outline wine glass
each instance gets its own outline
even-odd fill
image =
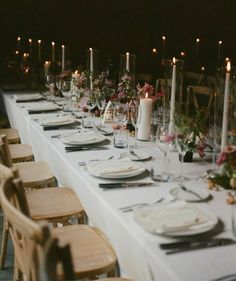
[[[47,90],[46,92],[47,100],[53,100],[53,92],[55,83],[55,79],[54,79],[55,77],[51,74],[49,73],[44,76],[44,84]]]
[[[105,108],[106,102],[106,96],[104,92],[98,92],[96,96],[96,103],[98,107],[98,109],[100,110],[100,114],[101,112],[102,114]],[[100,123],[100,128],[104,127],[103,126],[103,122]]]
[[[125,127],[128,121],[128,106],[125,104],[119,102],[115,104],[113,111],[113,118],[114,122],[118,124],[120,128],[121,127]]]
[[[133,146],[129,146],[130,151],[134,151],[132,150],[137,147],[137,129],[138,121],[139,109],[139,105],[137,101],[135,101],[130,105],[129,109],[130,107],[130,116],[131,122],[134,128],[135,135],[134,136],[134,141],[132,145]]]
[[[61,84],[61,91],[63,95],[66,99],[66,103],[63,108],[63,112],[64,111],[68,112],[71,111],[70,97],[71,97],[71,79],[65,79],[67,80],[63,80]]]
[[[95,108],[97,104],[96,103],[96,97],[94,92],[93,91],[89,91],[87,94],[87,102],[86,106],[88,110],[88,114],[85,114],[83,115],[82,124],[84,128],[93,128],[94,124],[94,119],[91,113],[91,111]]]
[[[183,175],[183,167],[184,157],[187,151],[188,153],[189,149],[189,135],[180,127],[175,129],[175,142],[178,154],[179,154],[179,159],[181,164],[180,169],[180,174],[176,178],[180,183],[181,184],[183,185],[184,180],[188,180],[188,178],[187,177]]]
[[[167,156],[168,156],[169,149],[172,139],[173,138],[169,135],[169,131],[168,124],[166,123],[162,123],[157,125],[157,129],[156,134],[154,138],[155,143],[158,149],[162,152],[164,157],[162,161],[154,159],[153,164],[151,170],[151,177],[154,181],[165,182],[169,181],[171,175],[169,171],[170,169],[170,161]]]

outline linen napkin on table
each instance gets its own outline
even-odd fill
[[[139,210],[135,211],[134,216],[135,220],[146,230],[152,232],[160,234],[182,231],[192,229],[200,228],[208,224],[215,223],[210,216],[199,208],[183,201],[177,201],[161,206]]]
[[[89,163],[88,162],[87,169],[97,174],[104,175],[124,173],[133,172],[137,170],[140,170],[141,168],[139,165],[133,162],[128,158],[121,158],[123,159],[104,161],[93,161]]]
[[[76,121],[73,117],[67,116],[59,116],[57,117],[45,119],[42,119],[40,122],[40,124],[44,126],[49,125],[58,125],[68,123],[72,123]]]
[[[48,103],[44,102],[42,103],[37,103],[26,106],[26,110],[31,111],[36,111],[34,112],[40,111],[55,110],[61,109],[58,106],[52,103]]]
[[[66,143],[78,144],[85,144],[86,142],[90,143],[94,141],[101,141],[105,140],[105,137],[97,134],[93,132],[85,132],[81,133],[76,133],[63,135],[61,138],[62,141]]]

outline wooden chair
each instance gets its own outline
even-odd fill
[[[53,223],[54,227],[59,223],[66,225],[70,224],[70,218],[77,218],[79,223],[84,223],[85,219],[85,213],[79,199],[75,193],[71,189],[67,188],[51,187],[51,188],[32,190],[33,189],[27,191],[26,196],[28,201],[30,212],[32,218],[37,221],[46,219]],[[7,224],[4,222],[0,256],[0,269],[4,268],[7,249],[8,233]],[[4,141],[0,145],[0,156],[2,154],[3,164],[10,166],[9,163],[11,160],[8,155],[4,155],[7,153],[7,149],[5,137],[4,136]],[[0,174],[4,172],[0,170]],[[34,163],[33,161],[28,163]]]
[[[0,199],[5,216],[9,225],[9,229],[13,243],[15,254],[14,280],[17,280],[23,273],[26,277],[26,280],[33,281],[37,280],[36,276],[38,272],[38,249],[35,245],[43,246],[49,229],[43,225],[43,228],[37,223],[30,218],[30,212],[25,195],[22,181],[18,178],[9,177],[1,183],[0,192]],[[109,276],[114,276],[114,270],[117,262],[115,254],[111,246],[103,234],[97,228],[84,225],[73,225],[71,226],[66,226],[51,229],[51,235],[58,238],[59,244],[61,246],[69,244],[71,249],[72,261],[76,278],[88,278],[92,279],[105,272]],[[57,275],[61,277],[63,273],[59,271]]]
[[[56,181],[56,180],[54,176],[51,172],[49,167],[46,162],[38,161],[29,161],[27,162],[15,163],[14,166],[16,166],[19,172],[19,174],[23,182],[24,186],[24,187],[31,188],[39,188],[47,186],[51,186],[55,185]],[[8,167],[12,167],[13,163],[11,158],[10,153],[8,142],[6,135],[1,135],[0,138],[0,155],[2,159],[2,163]]]
[[[11,158],[13,163],[22,162],[33,161],[34,158],[31,147],[29,145],[25,144],[9,144],[9,150]]]
[[[58,264],[61,265],[62,270],[63,274],[63,280],[61,278],[60,281],[64,281],[72,280],[70,281],[76,280],[73,267],[71,254],[69,245],[65,245],[64,247],[59,246],[58,239],[50,237],[45,244],[42,252],[40,258],[40,280],[47,281],[59,281],[58,279],[57,272]],[[131,281],[130,279],[120,278],[108,278],[104,279],[98,279],[101,281]]]
[[[191,86],[187,87],[187,115],[188,115],[191,109],[191,104],[193,105],[195,110],[203,113],[204,115],[204,120],[206,121],[208,118],[210,113],[211,107],[213,103],[214,95],[215,95],[213,89],[203,86]]]
[[[11,128],[3,128],[5,129],[0,129],[0,135],[6,135],[8,140],[8,143],[11,144],[16,143],[20,143],[20,137],[17,129]]]

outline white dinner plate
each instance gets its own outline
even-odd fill
[[[139,209],[134,210],[134,218],[139,225],[149,232],[166,236],[184,236],[200,234],[210,230],[214,228],[218,222],[218,219],[212,214],[198,207],[194,204],[188,203],[184,201],[177,201],[165,204],[154,207]]]
[[[36,93],[32,94],[15,94],[14,96],[15,100],[19,102],[20,101],[31,101],[40,100],[44,97],[39,93]]]
[[[131,161],[130,159],[126,158],[121,158],[123,159],[105,161],[103,160],[97,161],[93,161],[89,162],[86,166],[86,168],[91,175],[98,177],[110,179],[116,179],[133,177],[141,174],[145,172],[145,168]]]
[[[193,183],[191,186],[190,182],[187,182],[183,185],[186,187],[188,191],[185,191],[180,187],[176,187],[170,190],[170,194],[176,199],[180,200],[184,200],[190,202],[194,202],[206,200],[210,195],[210,193],[205,189],[195,185],[197,185],[197,183]]]
[[[62,142],[69,145],[86,145],[99,143],[107,139],[106,138],[106,137],[102,135],[96,133],[92,131],[87,131],[89,132],[77,133],[73,133],[63,134],[61,137]]]
[[[36,104],[28,105],[26,108],[27,111],[37,112],[44,111],[51,111],[60,109],[56,104],[50,103],[38,103]]]
[[[44,126],[45,127],[57,126],[73,124],[74,123],[78,121],[74,118],[70,116],[58,116],[56,117],[44,118],[39,121],[40,125]]]

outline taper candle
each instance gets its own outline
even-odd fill
[[[62,45],[62,73],[64,71],[65,67],[65,47],[66,46]]]
[[[221,152],[223,151],[227,143],[228,127],[228,112],[229,94],[229,90],[230,76],[230,72],[231,68],[230,61],[227,62],[226,72],[225,85],[224,94],[224,98],[223,115],[222,127],[221,144]]]
[[[170,117],[169,130],[169,134],[173,134],[174,132],[174,122],[175,106],[175,102],[176,84],[176,60],[174,56],[173,61],[172,75],[171,90],[171,96],[170,113]]]
[[[129,52],[126,52],[126,71],[129,72],[130,72],[130,57]]]
[[[52,62],[55,62],[55,42],[51,42],[52,50]]]
[[[38,60],[40,64],[41,61],[41,40],[38,40]]]

